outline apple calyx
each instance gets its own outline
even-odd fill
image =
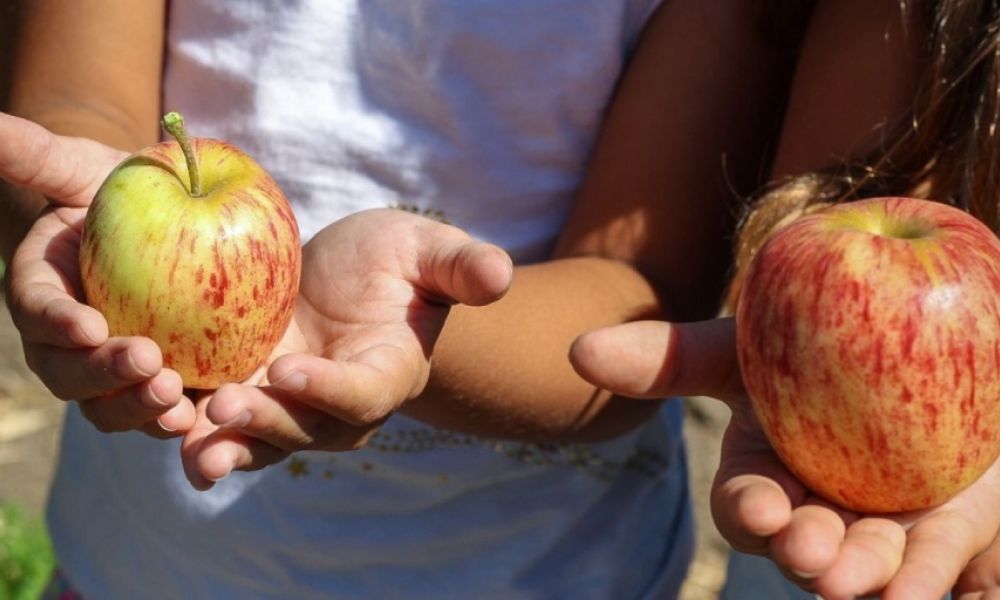
[[[202,195],[200,175],[195,154],[192,146],[185,130],[183,117],[178,112],[169,112],[162,118],[162,126],[177,142],[180,146],[186,161],[189,175],[189,192],[194,197],[201,197]]]

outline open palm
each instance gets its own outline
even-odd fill
[[[810,493],[798,479],[786,469],[766,439],[750,407],[739,376],[733,319],[721,319],[702,323],[679,325],[647,321],[591,332],[577,340],[570,356],[581,375],[595,384],[635,398],[706,395],[724,400],[732,410],[732,418],[724,436],[721,458],[711,495],[713,516],[720,532],[737,550],[769,556],[790,579],[830,600],[880,592],[883,598],[937,600],[945,595],[973,557],[989,545],[1000,528],[1000,461],[994,464],[979,480],[945,504],[929,510],[907,514],[863,515],[839,508]]]
[[[475,241],[459,229],[402,211],[385,209],[360,212],[329,225],[304,246],[300,289],[293,320],[267,366],[247,383],[226,385],[198,402],[199,421],[183,442],[183,458],[188,477],[197,488],[205,488],[234,469],[254,469],[267,466],[298,450],[340,451],[359,447],[390,414],[422,391],[429,376],[431,352],[453,302],[480,306],[500,298],[511,283],[511,262],[505,253],[495,246]]]
[[[150,339],[134,337],[109,337],[107,324],[102,315],[82,302],[78,253],[81,230],[87,207],[108,174],[127,154],[88,139],[58,136],[29,121],[0,113],[0,178],[7,182],[12,201],[26,201],[28,194],[44,194],[50,206],[38,217],[17,249],[7,269],[6,294],[13,321],[21,334],[27,363],[53,393],[60,398],[78,400],[83,413],[101,432],[139,429],[159,438],[174,435],[166,429],[181,431],[193,423],[193,405],[183,399],[180,377],[174,372],[163,368],[160,350]]]

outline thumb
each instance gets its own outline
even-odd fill
[[[734,318],[725,318],[693,323],[670,323],[654,321],[641,321],[591,331],[576,338],[570,350],[570,361],[581,377],[598,386],[620,395],[639,398],[660,398],[668,396],[710,396],[726,401],[736,400],[743,392],[736,350]]]
[[[439,231],[423,238],[430,247],[419,269],[424,289],[448,303],[456,302],[472,306],[483,306],[499,300],[507,291],[512,283],[513,269],[511,258],[505,251],[494,245],[474,240],[463,233],[455,236],[443,235]],[[449,226],[434,223],[434,226],[459,231]]]
[[[58,136],[34,122],[0,112],[0,178],[16,186],[43,194],[56,204],[70,206],[87,206],[112,168],[127,154],[89,139]]]

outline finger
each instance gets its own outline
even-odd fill
[[[8,304],[14,324],[24,340],[37,343],[66,348],[94,347],[104,343],[109,335],[107,322],[99,311],[78,301],[68,293],[63,282],[55,280],[58,276],[54,272],[46,274],[46,267],[28,269],[26,273],[15,265],[11,267],[8,300]]]
[[[108,327],[104,317],[96,310],[78,301],[75,295],[79,293],[79,276],[78,255],[79,235],[68,222],[82,218],[82,209],[61,209],[41,217],[21,244],[8,267],[6,282],[8,304],[14,323],[25,340],[68,348],[97,346],[108,338]]]
[[[197,462],[199,449],[205,440],[213,433],[219,430],[218,426],[210,422],[206,416],[206,408],[211,398],[211,394],[195,397],[195,413],[194,424],[184,435],[181,441],[180,455],[184,474],[194,489],[201,491],[208,490],[214,485],[214,481],[203,476],[198,468]]]
[[[55,396],[64,399],[81,399],[100,396],[149,379],[162,372],[162,355],[157,345],[147,338],[137,337],[113,337],[97,348],[78,350],[70,350],[36,344],[25,344],[25,356],[27,364],[39,377]],[[175,403],[179,393],[163,400]]]
[[[702,395],[728,400],[735,400],[743,390],[735,347],[735,321],[730,318],[695,323],[681,324],[647,321],[636,322],[592,331],[577,338],[570,348],[570,361],[581,376],[595,385],[625,396],[647,398]]]
[[[248,437],[235,430],[220,428],[209,421],[206,415],[207,408],[214,398],[210,395],[199,399],[195,407],[195,423],[181,440],[181,452],[182,466],[186,477],[196,490],[206,491],[236,468],[248,469],[257,465],[262,467],[280,460],[288,453],[260,440]]]
[[[262,440],[244,435],[234,430],[223,429],[212,433],[204,439],[193,456],[194,467],[199,476],[212,483],[216,482],[229,475],[232,471],[241,470],[245,471],[258,470],[277,463],[286,458],[290,453]]]
[[[98,430],[107,433],[135,430],[156,421],[157,418],[176,406],[182,399],[183,386],[180,376],[172,370],[163,370],[155,377],[143,383],[126,388],[111,394],[79,401],[81,412]]]
[[[768,554],[770,537],[778,533],[792,521],[792,503],[785,491],[773,478],[759,475],[740,475],[721,482],[717,479],[711,494],[711,506],[713,518],[720,533],[732,547],[741,552],[762,555]]]
[[[949,510],[931,516],[915,525],[909,530],[906,548],[902,565],[883,593],[883,598],[890,600],[903,600],[911,598],[941,598],[947,593],[968,562],[982,548],[977,543],[981,527]]]
[[[296,399],[350,424],[360,426],[381,422],[404,402],[420,393],[426,383],[429,367],[423,358],[394,345],[383,344],[364,351],[342,362],[304,354],[287,355],[276,360],[267,373],[272,386],[286,392]]]
[[[144,424],[139,430],[152,437],[159,439],[170,439],[184,435],[193,428],[196,418],[196,411],[192,400],[184,394],[176,405],[159,416],[153,421]]]
[[[835,562],[813,582],[816,590],[823,597],[831,600],[875,594],[885,587],[901,565],[906,542],[906,533],[903,527],[892,520],[880,518],[862,518],[849,525]]]
[[[95,347],[107,340],[109,334],[106,319],[96,310],[78,302],[57,289],[46,286],[39,286],[32,290],[33,294],[26,297],[27,304],[19,306],[12,304],[11,312],[13,322],[24,340],[65,348]]]
[[[360,448],[373,430],[373,426],[357,427],[343,422],[322,411],[292,399],[286,398],[286,394],[278,390],[234,384],[230,384],[218,389],[206,407],[206,415],[211,422],[221,427],[234,430],[289,452],[304,450],[347,451]]]
[[[840,546],[844,539],[846,528],[843,516],[822,501],[798,506],[793,510],[788,524],[772,538],[769,545],[770,555],[774,561],[799,577],[805,579],[813,579],[830,568],[836,560]]]
[[[63,205],[88,206],[108,173],[126,154],[85,138],[74,138],[55,135],[43,127],[28,120],[0,113],[0,178],[12,184],[41,193]]]
[[[471,239],[467,234],[456,228],[425,219],[419,228],[418,247],[418,287],[447,303],[457,302],[473,306],[481,306],[496,301],[504,295],[511,285],[513,273],[512,262],[508,254],[496,246]]]

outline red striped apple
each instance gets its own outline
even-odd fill
[[[284,195],[268,173],[243,151],[220,140],[186,138],[181,117],[173,112],[164,118],[164,128],[176,138],[144,149],[124,160],[105,180],[86,215],[80,250],[81,277],[86,302],[104,314],[112,336],[148,336],[161,347],[165,366],[178,370],[187,387],[212,389],[226,382],[243,380],[262,364],[281,338],[290,322],[300,278],[301,246],[296,220]]]
[[[775,233],[753,259],[737,306],[737,341],[741,372],[756,415],[771,444],[792,473],[814,492],[845,508],[870,513],[898,512],[935,506],[949,499],[977,479],[1000,454],[1000,241],[987,227],[962,210],[934,202],[903,198],[880,198],[837,205],[797,220]]]

